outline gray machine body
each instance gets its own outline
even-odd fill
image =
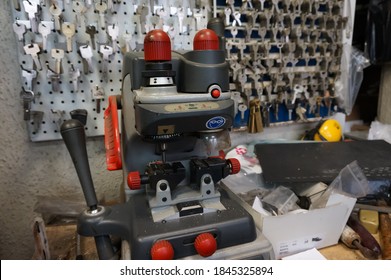
[[[194,132],[223,130],[231,128],[234,112],[234,105],[229,93],[228,68],[223,51],[207,51],[203,53],[195,51],[184,54],[172,53],[172,69],[174,85],[147,87],[144,74],[145,64],[142,54],[134,53],[125,55],[123,74],[123,85],[121,99],[121,144],[124,180],[125,184],[128,172],[137,170],[142,174],[147,164],[160,159],[155,144],[167,140],[167,162],[180,161],[188,166],[186,159],[196,158],[206,156],[201,142]],[[180,195],[172,194],[166,206],[156,200],[168,194],[158,190],[158,186],[127,192],[127,200],[124,204],[103,208],[96,213],[85,212],[80,217],[78,227],[79,233],[86,236],[103,235],[118,236],[130,245],[130,259],[151,259],[150,249],[157,240],[169,240],[173,247],[176,259],[198,256],[194,246],[194,240],[200,233],[208,232],[214,235],[218,247],[218,251],[222,252],[233,246],[242,253],[235,256],[235,252],[222,258],[236,259],[242,256],[243,251],[250,252],[245,258],[264,258],[263,249],[266,243],[270,245],[256,227],[252,216],[236,201],[230,198],[225,190],[218,188],[218,181],[202,186],[191,184],[185,179],[181,184],[194,191],[181,191],[181,185],[175,189]],[[163,216],[167,209],[177,209],[177,202],[198,203],[200,212]],[[221,92],[220,98],[212,98],[209,91],[216,88]],[[211,120],[222,121],[215,126],[210,124]],[[261,248],[253,252],[249,248]],[[203,175],[212,178],[211,173]],[[204,205],[212,205],[211,210]]]

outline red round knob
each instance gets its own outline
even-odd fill
[[[193,49],[196,50],[218,50],[219,48],[219,39],[215,32],[213,30],[209,29],[205,29],[198,31],[194,38],[193,43]]]
[[[171,61],[171,42],[170,38],[167,33],[159,29],[148,32],[144,39],[144,57],[145,61]]]
[[[235,158],[231,158],[227,160],[230,165],[231,169],[231,174],[236,174],[240,172],[241,168],[241,166],[239,160]]]
[[[217,99],[218,98],[219,98],[221,93],[219,89],[214,89],[211,91],[211,95],[212,97]]]
[[[217,243],[214,237],[211,233],[201,233],[196,237],[194,245],[196,250],[200,256],[207,257],[213,255],[217,248]]]
[[[151,248],[150,252],[151,254],[152,260],[172,260],[174,257],[174,250],[170,242],[166,240],[160,240],[156,242],[155,242]]]
[[[135,190],[140,189],[141,185],[141,180],[140,173],[137,171],[132,171],[134,172],[129,172],[127,177],[127,181],[128,185],[131,190]]]

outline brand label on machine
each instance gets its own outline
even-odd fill
[[[210,119],[206,122],[206,127],[209,129],[216,129],[220,128],[225,125],[226,120],[225,118],[220,116],[217,116]]]

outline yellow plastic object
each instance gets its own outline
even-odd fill
[[[368,210],[360,209],[359,213],[359,217],[360,221],[365,228],[372,234],[376,234],[378,232],[379,224],[379,215],[377,211],[372,210]]]
[[[341,140],[342,136],[342,130],[340,125],[338,121],[331,119],[324,121],[319,128],[317,132],[314,136],[314,140],[316,141],[320,141],[337,142]]]

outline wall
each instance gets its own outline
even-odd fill
[[[29,141],[23,117],[23,110],[19,96],[21,88],[20,68],[17,62],[17,46],[12,26],[10,1],[0,1],[0,39],[1,43],[0,62],[0,195],[0,235],[2,239],[0,247],[0,259],[30,259],[34,251],[34,247],[32,231],[32,222],[34,218],[34,207],[40,197],[47,197],[46,201],[70,196],[82,202],[83,198],[79,182],[69,155],[62,141],[39,143],[33,143]],[[106,170],[105,163],[103,137],[87,140],[87,150],[89,154],[91,168],[98,197],[109,199],[116,198],[119,192],[122,177],[120,172],[110,172]]]
[[[378,107],[378,121],[385,124],[391,124],[391,112],[390,108],[391,104],[391,96],[390,92],[391,84],[391,66],[389,65],[384,65],[382,69],[381,85],[380,90],[379,100]]]

